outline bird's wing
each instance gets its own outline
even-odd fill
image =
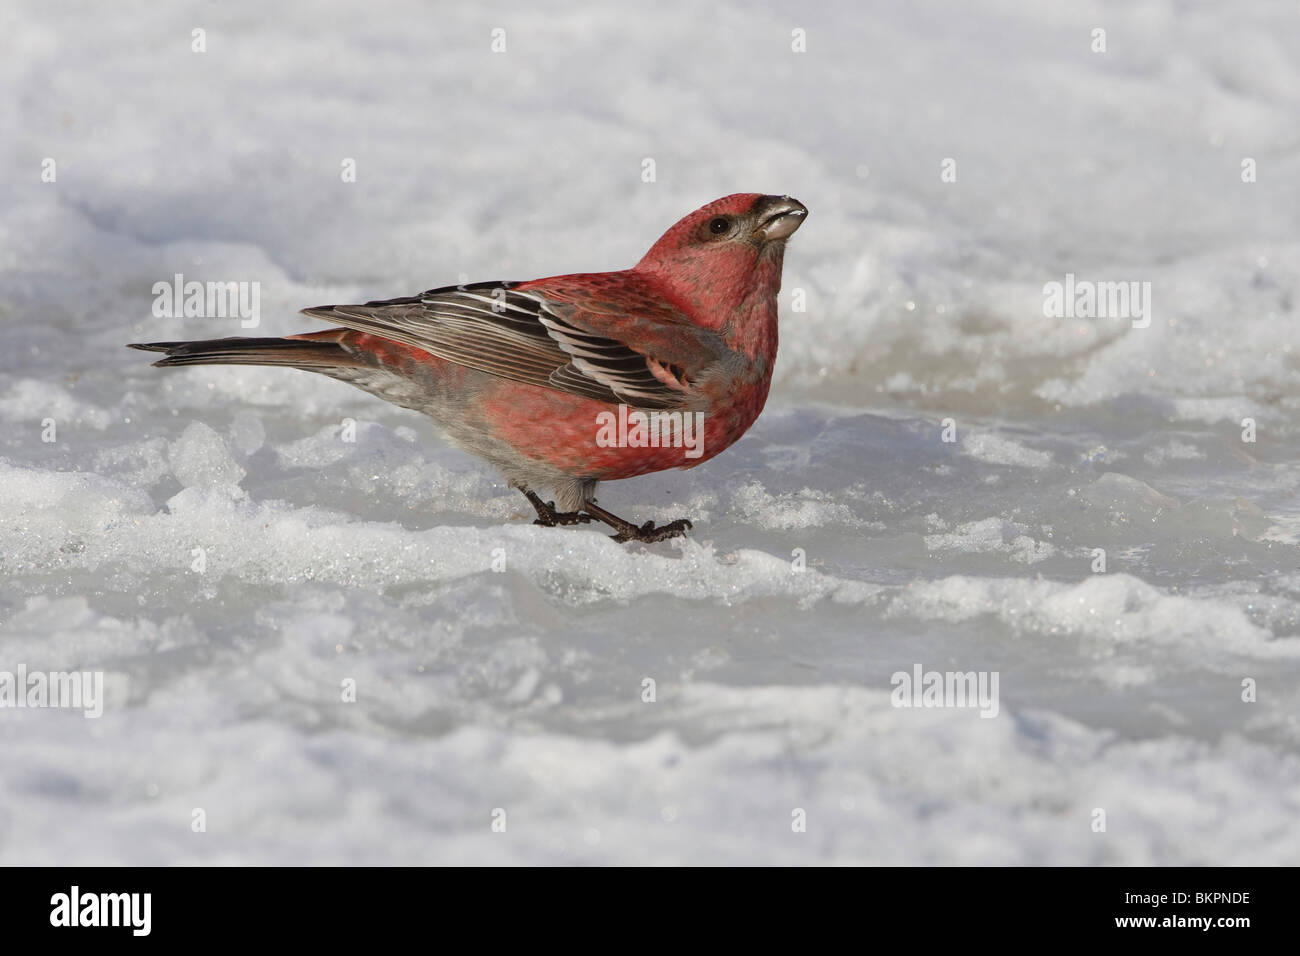
[[[631,310],[599,284],[588,290],[579,283],[560,283],[549,289],[544,283],[489,282],[435,289],[416,296],[356,305],[335,305],[302,310],[306,314],[420,349],[443,359],[504,378],[605,401],[652,409],[691,406],[698,398],[691,384],[722,357],[726,349],[718,335],[690,324],[680,312],[648,295],[631,295]]]

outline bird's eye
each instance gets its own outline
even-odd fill
[[[730,227],[730,221],[724,217],[715,217],[709,223],[708,227],[711,234],[716,235],[720,235],[726,232]]]

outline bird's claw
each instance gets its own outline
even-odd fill
[[[612,538],[616,542],[638,541],[647,543],[661,541],[685,534],[693,525],[687,518],[679,519],[658,528],[652,520],[638,526],[597,506],[593,500],[587,501],[582,512],[556,512],[555,501],[545,502],[532,490],[521,489],[539,516],[534,524],[549,527],[587,523],[593,520],[601,521],[618,531]]]
[[[692,523],[687,519],[683,518],[671,522],[658,528],[653,521],[648,521],[640,527],[630,526],[612,537],[614,541],[621,543],[634,540],[647,543],[661,541],[684,535],[686,531],[692,528]]]
[[[539,517],[532,524],[548,527],[564,526],[588,523],[593,520],[591,516],[581,512],[560,512],[555,509],[555,501],[551,501],[537,507]]]

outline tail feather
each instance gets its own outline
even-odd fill
[[[289,338],[254,338],[232,337],[212,340],[145,343],[131,343],[129,347],[147,351],[163,352],[168,356],[152,364],[156,367],[221,364],[284,366],[316,370],[337,367],[359,366],[363,364],[356,356],[335,342]]]

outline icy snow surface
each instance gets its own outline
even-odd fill
[[[106,712],[0,708],[0,863],[1300,863],[1300,322],[1300,15],[1294,3],[1072,2],[745,4],[555,5],[63,3],[9,0],[0,73],[0,669],[103,671]],[[740,444],[702,467],[604,486],[602,504],[639,520],[696,519],[684,543],[621,547],[596,528],[535,528],[526,501],[419,417],[320,376],[269,368],[154,369],[124,342],[245,334],[235,319],[153,317],[152,284],[172,278],[261,282],[262,335],[315,329],[297,308],[412,293],[439,284],[629,266],[681,214],[734,191],[789,192],[812,210],[787,253],[778,378],[767,411]],[[890,706],[891,675],[917,666],[1000,675],[999,714]],[[1043,286],[1066,277],[1151,282],[1152,320],[1044,317]]]

